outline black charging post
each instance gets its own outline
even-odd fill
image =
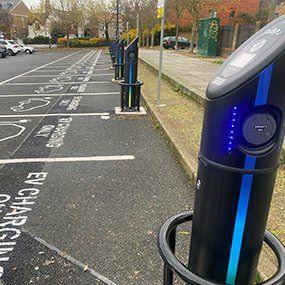
[[[279,261],[278,272],[269,280],[262,284],[278,285],[285,284],[285,250],[281,243],[272,235],[265,230],[284,138],[285,123],[285,79],[285,16],[277,19],[259,31],[230,56],[208,85],[197,178],[194,213],[184,213],[169,220],[164,226],[159,235],[159,250],[166,264],[166,276],[164,284],[172,284],[172,270],[176,272],[182,279],[190,284],[213,285],[218,284],[241,285],[251,285],[256,281],[258,261],[264,239],[274,251]],[[178,224],[193,219],[189,265],[187,269],[174,257],[175,231]]]
[[[143,83],[137,80],[138,72],[138,37],[126,48],[125,55],[125,65],[124,82],[120,82],[121,88],[121,111],[140,111],[140,107],[141,87]]]
[[[121,105],[120,110],[116,107],[116,114],[128,114],[145,115],[146,113],[144,108],[140,106],[141,90],[141,86],[144,84],[140,81],[138,81],[138,55],[139,51],[138,46],[139,39],[137,36],[130,44],[125,50],[124,81],[119,83],[121,86]]]
[[[114,67],[114,66],[116,62],[116,53],[117,53],[116,49],[117,43],[115,42],[111,42],[109,49],[110,53],[110,55],[113,67]]]
[[[115,70],[115,80],[122,80],[124,77],[124,51],[125,49],[124,40],[122,40],[117,44],[116,49],[116,63],[114,64]]]

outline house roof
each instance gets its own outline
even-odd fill
[[[21,0],[0,0],[0,2],[1,8],[7,10],[11,11],[21,2],[23,1]]]

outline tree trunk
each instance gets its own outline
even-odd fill
[[[106,40],[109,40],[110,39],[109,34],[109,24],[107,23],[105,23],[105,36]]]
[[[191,34],[190,52],[193,52],[195,47],[195,43],[197,32],[197,22],[195,19],[193,22]]]
[[[150,46],[150,34],[148,30],[147,35],[147,40],[146,38],[147,42],[147,48],[151,47]]]
[[[67,33],[67,47],[70,47],[70,40],[69,33]]]
[[[151,48],[155,47],[154,46],[154,42],[155,34],[154,28],[151,32]]]
[[[177,52],[179,48],[179,20],[177,17],[176,28],[176,47],[175,48]]]

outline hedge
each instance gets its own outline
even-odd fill
[[[34,38],[26,38],[23,40],[25,44],[49,44],[49,43],[51,39],[48,37],[40,36],[38,36]]]
[[[99,38],[89,38],[85,37],[87,38],[77,38],[71,39],[69,40],[70,46],[71,47],[81,48],[82,47],[99,47],[108,46],[110,45],[110,41],[105,39]],[[66,46],[68,45],[66,36],[65,38],[59,38],[58,41],[59,46]]]

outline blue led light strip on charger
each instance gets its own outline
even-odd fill
[[[247,215],[250,199],[251,191],[253,180],[253,174],[243,174],[242,181],[240,191],[240,195],[238,205],[232,242],[229,262],[226,281],[227,284],[233,285],[235,284],[238,270],[238,266],[241,252]],[[255,106],[259,106],[267,104],[271,81],[273,68],[273,64],[272,64],[264,70],[260,75],[259,80],[257,93],[255,101]],[[244,170],[251,170],[255,169],[256,165],[257,158],[252,156],[246,155]]]

